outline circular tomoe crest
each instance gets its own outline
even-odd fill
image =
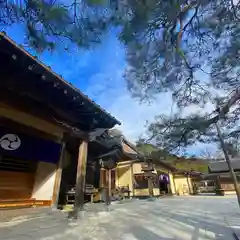
[[[6,134],[0,138],[0,145],[4,150],[11,151],[17,150],[20,146],[21,145],[21,141],[19,137],[17,135],[13,134]]]

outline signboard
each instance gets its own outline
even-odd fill
[[[25,134],[7,130],[0,127],[0,155],[3,155],[17,157],[28,160],[48,162],[53,163],[57,163],[59,159],[60,153],[61,145],[54,142],[35,137]]]

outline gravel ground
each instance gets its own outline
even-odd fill
[[[8,222],[0,222],[0,240],[26,240],[30,239],[43,240],[117,240],[209,240],[213,239],[220,240],[233,240],[233,229],[239,229],[240,225],[240,213],[235,196],[222,197],[208,196],[188,196],[183,197],[177,197],[158,199],[154,201],[142,200],[134,200],[119,204],[113,204],[107,212],[103,205],[97,205],[87,206],[82,218],[76,221],[69,221],[66,217],[66,213],[55,212],[51,211],[35,214],[35,218],[19,217]]]

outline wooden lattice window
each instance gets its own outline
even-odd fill
[[[34,161],[17,158],[14,157],[0,156],[0,171],[5,171],[20,172],[33,173],[36,171],[37,161]]]

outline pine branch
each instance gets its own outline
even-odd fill
[[[233,0],[231,0],[231,6],[233,10],[234,17],[239,21],[240,21],[240,17],[237,16],[236,8],[234,3]]]
[[[217,115],[205,121],[202,121],[201,125],[195,122],[195,125],[193,120],[193,124],[189,124],[189,127],[185,128],[182,133],[182,136],[180,142],[182,142],[186,139],[188,134],[193,131],[195,130],[199,130],[200,126],[202,130],[203,129],[206,129],[210,127],[213,124],[217,123],[219,120],[224,119],[229,112],[232,106],[235,105],[238,100],[240,100],[240,88],[238,89],[237,89],[230,99],[220,108],[215,111],[216,113],[217,111]]]

